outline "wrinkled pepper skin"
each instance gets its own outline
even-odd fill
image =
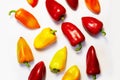
[[[100,5],[99,0],[85,0],[86,5],[88,9],[92,12],[96,14],[99,14],[101,10],[101,9]]]
[[[100,68],[97,56],[96,57],[96,52],[94,46],[90,46],[87,53],[86,60],[86,72],[88,75],[92,75],[93,76],[93,80],[97,79],[96,78],[96,75],[99,74],[100,74]]]
[[[32,14],[26,10],[22,8],[21,8],[17,10],[11,10],[9,13],[10,16],[11,14],[11,13],[15,12],[15,16],[16,20],[17,20],[25,26],[26,28],[31,29],[35,29],[40,28],[40,26],[37,20],[33,15],[34,14]]]
[[[70,67],[65,73],[62,79],[63,80],[80,80],[80,71],[78,67],[76,66],[78,65],[74,65]]]
[[[100,31],[105,37],[106,34],[103,29],[103,23],[99,20],[93,17],[87,16],[86,17],[82,17],[82,24],[86,31],[87,31],[92,35],[97,35]]]
[[[28,4],[32,6],[33,7],[34,7],[38,4],[38,0],[27,0]]]
[[[34,66],[29,75],[28,80],[45,80],[46,72],[46,67],[43,61],[38,62],[35,66]]]
[[[51,61],[49,67],[51,71],[51,72],[56,73],[60,72],[64,70],[66,66],[67,56],[67,50],[66,46],[62,48],[56,52]]]
[[[76,47],[76,51],[80,50],[82,48],[81,43],[82,42],[86,39],[85,38],[81,31],[73,24],[69,22],[66,22],[62,23],[61,29],[62,27],[62,31],[64,34],[68,39],[72,46],[80,45],[77,49]]]
[[[29,62],[33,61],[34,59],[32,52],[28,44],[24,38],[22,37],[20,37],[17,43],[17,58],[19,63],[22,64],[22,63],[26,64],[27,67],[30,67]]]
[[[56,1],[54,0],[46,0],[46,8],[49,14],[55,21],[60,21],[58,20],[64,19],[64,17],[66,13],[66,9],[60,4]]]
[[[34,47],[37,49],[43,49],[56,42],[57,38],[56,33],[55,35],[56,30],[53,30],[49,27],[44,28],[35,38],[34,41]]]
[[[71,9],[76,10],[78,6],[78,0],[66,0],[66,1],[71,8]]]

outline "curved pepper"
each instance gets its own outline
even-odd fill
[[[92,12],[96,14],[99,14],[101,9],[100,6],[99,0],[85,0],[86,5],[88,9]]]
[[[46,6],[47,10],[50,15],[54,20],[58,21],[62,19],[64,19],[65,13],[66,13],[66,9],[60,4],[56,1],[54,0],[46,0]]]
[[[80,80],[80,71],[78,67],[76,66],[78,65],[74,65],[70,67],[65,73],[62,79],[63,80]]]
[[[82,22],[83,26],[90,34],[95,35],[97,35],[100,31],[105,37],[106,34],[103,28],[103,23],[99,20],[93,17],[87,16],[86,17],[82,17]]]
[[[40,28],[40,26],[37,20],[31,13],[26,10],[22,8],[21,8],[17,10],[11,10],[9,13],[10,16],[12,12],[13,13],[14,11],[15,15],[15,18],[27,28],[31,29],[35,29]]]
[[[46,73],[46,69],[45,65],[43,61],[38,62],[35,66],[34,66],[29,75],[28,80],[45,80]]]
[[[28,44],[24,38],[22,37],[20,37],[17,43],[17,57],[18,61],[20,64],[24,63],[27,67],[31,67],[30,66],[28,62],[30,62],[34,60],[34,58],[32,54],[32,52]]]
[[[90,46],[90,48],[88,50],[86,58],[86,64],[87,68],[86,66],[86,72],[88,75],[92,75],[93,79],[94,80],[96,80],[96,74],[100,74],[100,68],[99,63],[97,58],[96,53],[94,46]]]
[[[66,65],[67,55],[67,50],[66,45],[65,47],[57,51],[53,57],[51,61],[49,66],[50,70],[54,73],[57,73],[63,71]]]
[[[57,30],[53,30],[49,27],[45,28],[38,34],[34,40],[34,47],[37,49],[43,49],[52,44],[55,42],[56,42],[57,38],[55,33],[56,31]]]
[[[78,0],[66,0],[66,1],[70,7],[74,10],[76,10],[78,6]]]
[[[69,22],[65,22],[63,23],[62,24],[62,30],[65,35],[68,39],[72,46],[80,45],[78,46],[80,47],[76,48],[76,51],[78,51],[82,48],[81,41],[82,43],[85,39],[85,38],[81,31],[73,24]]]
[[[33,7],[34,7],[38,4],[38,0],[27,0],[28,3]]]

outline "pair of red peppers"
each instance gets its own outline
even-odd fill
[[[61,27],[63,32],[70,42],[72,46],[76,46],[78,43],[79,45],[78,49],[77,47],[76,49],[77,51],[81,49],[82,48],[81,43],[82,42],[86,39],[85,38],[81,31],[78,29],[80,28],[78,28],[73,24],[69,22],[64,22],[63,24],[62,22],[62,27]],[[93,17],[92,17],[86,16],[88,17],[83,17],[81,18],[83,26],[87,32],[91,34],[92,35],[96,35],[100,32],[102,32],[103,35],[107,35],[106,34],[103,29],[103,23],[99,20]]]

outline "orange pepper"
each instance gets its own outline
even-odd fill
[[[85,0],[86,5],[90,11],[96,14],[99,14],[101,9],[100,6],[100,4],[98,0]]]
[[[18,61],[20,64],[24,63],[27,67],[31,67],[30,66],[28,62],[30,62],[34,60],[34,58],[32,54],[32,52],[28,44],[24,38],[22,37],[20,37],[17,43],[17,57]]]
[[[37,20],[33,15],[34,14],[32,14],[26,10],[22,8],[18,9],[17,11],[15,10],[11,10],[9,13],[10,16],[11,14],[11,13],[15,12],[15,18],[26,27],[30,29],[35,29],[40,28],[40,26]]]
[[[63,80],[80,80],[80,71],[78,67],[76,66],[78,65],[74,65],[70,67],[65,73],[62,79]]]
[[[37,5],[38,1],[39,0],[27,0],[28,3],[33,7],[35,7]]]

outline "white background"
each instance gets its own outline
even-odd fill
[[[34,8],[31,7],[26,1],[27,0],[1,0],[0,3],[0,79],[9,80],[27,80],[30,72],[36,63],[40,61],[44,61],[47,69],[46,80],[61,80],[61,79],[65,72],[70,66],[75,64],[79,67],[81,74],[81,80],[92,80],[87,76],[85,71],[86,67],[86,62],[85,64],[86,57],[86,53],[89,47],[92,45],[95,47],[100,64],[101,69],[101,73],[97,78],[97,80],[118,80],[120,79],[119,75],[120,69],[120,62],[119,64],[120,58],[120,51],[119,47],[120,43],[120,38],[119,34],[120,34],[119,22],[120,12],[118,8],[120,7],[119,4],[118,0],[115,1],[111,0],[98,0],[100,1],[101,9],[101,13],[98,15],[91,13],[87,8],[84,2],[84,0],[79,0],[79,4],[78,8],[75,12],[69,7],[65,1],[66,0],[56,0],[60,3],[65,7],[67,12],[66,14],[67,16],[64,22],[68,21],[71,22],[77,26],[82,32],[85,36],[86,40],[83,43],[83,47],[81,51],[77,53],[73,50],[73,48],[69,43],[65,36],[63,34],[61,30],[61,26],[62,22],[57,22],[53,21],[46,10],[45,4],[45,0],[39,0],[39,1],[38,5]],[[56,29],[57,31],[56,36],[57,34],[57,42],[49,47],[41,51],[37,51],[34,47],[33,44],[34,39],[39,32],[46,27],[51,27],[52,29]],[[30,30],[24,27],[19,23],[16,20],[13,13],[10,17],[8,14],[10,10],[14,9],[16,10],[20,8],[23,8],[27,10],[33,14],[38,20],[41,26],[41,28],[34,30]],[[35,60],[35,61],[31,63],[31,67],[29,68],[25,67],[24,65],[20,65],[17,61],[16,50],[16,45],[18,40],[20,36],[24,37],[28,43],[32,50]],[[99,19],[100,20],[104,23],[104,28],[107,34],[104,38],[102,35],[98,35],[95,37],[91,36],[86,32],[82,26],[81,21],[81,17],[83,16],[92,16]],[[68,51],[67,62],[66,67],[64,71],[58,74],[54,74],[50,72],[49,65],[50,61],[52,58],[55,52],[60,49],[65,46],[66,46]]]

